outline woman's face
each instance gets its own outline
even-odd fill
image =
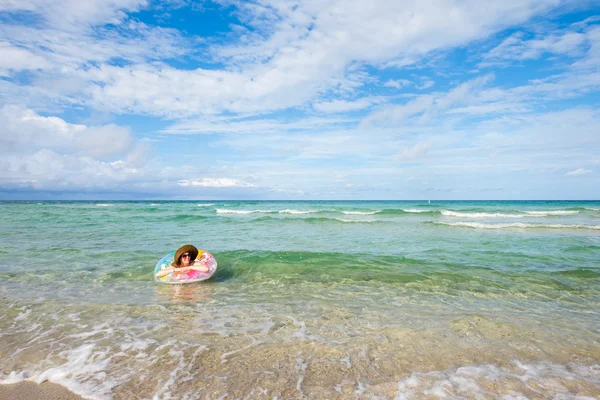
[[[187,252],[183,254],[180,259],[180,267],[186,267],[190,266],[191,262],[191,257],[189,252]]]

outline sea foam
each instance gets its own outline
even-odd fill
[[[278,213],[283,214],[307,214],[319,212],[316,210],[301,210],[289,209],[285,209],[283,210],[278,211]]]
[[[503,229],[507,228],[536,229],[577,229],[600,230],[600,225],[591,225],[569,224],[540,224],[518,223],[502,223],[494,224],[474,222],[457,222],[451,223],[447,222],[435,221],[432,223],[436,224],[457,227],[465,227],[479,229]]]
[[[266,213],[271,212],[273,211],[255,210],[239,210],[221,209],[217,208],[216,211],[217,214],[231,214],[246,215],[256,213]]]
[[[415,372],[409,377],[398,382],[398,390],[394,399],[410,399],[421,395],[432,396],[438,398],[493,398],[506,399],[547,398],[576,400],[590,400],[594,397],[582,396],[573,392],[573,387],[580,386],[584,388],[588,387],[589,382],[598,382],[600,375],[600,365],[587,366],[574,364],[564,365],[559,365],[547,363],[537,363],[525,364],[515,360],[512,365],[505,367],[493,365],[479,365],[467,366],[445,371]],[[512,382],[506,386],[501,382]],[[493,382],[499,384],[489,384]]]
[[[579,213],[579,211],[557,210],[553,210],[551,211],[526,211],[525,213],[530,215],[537,216],[554,216],[571,215],[575,215]]]

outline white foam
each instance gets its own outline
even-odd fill
[[[402,211],[409,213],[424,213],[430,211],[428,210],[412,209],[402,209]]]
[[[248,345],[238,349],[228,352],[223,353],[220,357],[221,359],[221,363],[223,364],[227,362],[228,362],[228,358],[229,356],[237,353],[247,349],[255,345],[261,343],[252,338],[252,343],[248,344]]]
[[[537,216],[550,216],[571,215],[575,215],[579,213],[579,211],[556,210],[555,210],[551,211],[526,211],[525,213],[530,215]]]
[[[299,392],[300,394],[300,398],[304,398],[305,397],[302,389],[302,385],[304,378],[304,374],[308,366],[308,365],[303,359],[299,358],[297,358],[295,368],[297,372],[298,370],[299,376],[297,382],[296,388]]]
[[[381,211],[378,210],[374,211],[364,211],[366,212],[358,211],[343,211],[343,214],[348,215],[373,215],[380,212]]]
[[[15,317],[14,321],[21,321],[25,319],[30,315],[31,311],[32,310],[27,308],[24,312],[19,313],[17,317]]]
[[[286,210],[282,210],[278,211],[279,213],[284,214],[308,214],[318,212],[317,210],[302,210],[288,209],[284,209]]]
[[[250,214],[255,212],[257,211],[247,210],[237,210],[219,209],[217,208],[216,210],[217,214],[244,214],[242,215]]]
[[[126,379],[125,377],[109,379],[106,374],[107,367],[111,359],[110,355],[102,351],[94,351],[96,345],[92,344],[85,344],[73,350],[62,352],[61,355],[65,356],[68,360],[66,363],[60,366],[48,369],[37,376],[31,379],[37,383],[42,383],[45,381],[50,381],[64,386],[73,392],[84,397],[99,399],[112,399],[112,389],[120,384]]]
[[[406,379],[398,381],[398,390],[394,399],[399,400],[410,399],[421,394],[443,398],[484,398],[513,399],[525,399],[533,397],[538,398],[552,398],[586,400],[591,398],[573,393],[570,388],[574,382],[600,384],[600,365],[586,366],[573,364],[565,365],[556,365],[547,363],[525,364],[515,361],[511,367],[500,367],[493,365],[484,365],[463,367],[452,370],[427,372],[427,373],[416,372]],[[509,380],[513,383],[508,387],[498,384],[505,380]],[[569,381],[569,387],[560,383]]]
[[[216,204],[212,203],[208,203],[206,204],[197,204],[197,206],[202,207],[214,206]]]
[[[217,214],[233,214],[244,215],[256,213],[274,213],[278,211],[270,210],[239,210],[225,209],[221,209],[217,208],[216,210]]]
[[[96,206],[101,207],[109,207],[113,206],[113,204],[101,203],[97,204],[95,204]]]
[[[519,214],[494,213],[478,212],[458,212],[447,210],[442,210],[441,213],[442,215],[452,217],[480,218],[520,218],[527,217],[527,215]]]
[[[452,217],[479,218],[519,218],[538,217],[557,216],[576,215],[580,211],[552,210],[554,211],[524,211],[520,214],[508,213],[503,213],[495,212],[497,213],[483,212],[460,212],[448,210],[442,210],[441,214],[445,216]]]
[[[29,377],[29,373],[27,371],[15,372],[17,371],[13,371],[8,375],[3,374],[5,373],[0,372],[0,384],[10,384],[19,383],[25,381],[30,378]]]
[[[568,224],[539,224],[517,223],[503,223],[493,224],[474,222],[456,222],[452,223],[446,222],[439,222],[437,221],[433,223],[444,225],[458,227],[465,227],[479,229],[502,229],[509,228],[532,229],[579,229],[600,230],[600,225],[590,225]]]
[[[368,219],[369,220],[365,219],[351,219],[339,218],[335,218],[335,220],[346,223],[368,223],[377,222],[376,220]]]

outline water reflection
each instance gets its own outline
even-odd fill
[[[214,293],[214,288],[212,284],[200,283],[191,283],[193,284],[171,285],[156,285],[156,294],[163,300],[187,303],[200,302],[206,302],[212,300]]]

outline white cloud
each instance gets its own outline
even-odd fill
[[[374,111],[361,122],[361,127],[395,124],[402,124],[406,119],[417,116],[421,124],[443,112],[457,106],[466,106],[472,103],[482,101],[479,97],[483,87],[492,80],[493,75],[485,75],[466,82],[459,85],[445,93],[428,94],[419,96],[401,105],[388,105]]]
[[[70,190],[101,189],[112,190],[127,182],[131,190],[145,181],[156,179],[145,167],[149,152],[148,145],[133,140],[129,128],[112,124],[96,126],[69,123],[57,116],[43,116],[23,106],[11,105],[0,108],[0,153],[2,160],[0,164],[0,188],[32,188],[36,190]]]
[[[278,133],[284,132],[307,131],[321,130],[327,128],[334,128],[338,126],[357,122],[357,119],[339,116],[341,117],[311,117],[287,120],[280,120],[272,118],[268,119],[245,119],[233,118],[211,117],[200,119],[182,120],[162,130],[161,133],[170,134],[213,134],[217,133],[224,134]]]
[[[30,155],[12,156],[14,155],[5,156],[1,163],[0,186],[7,188],[32,188],[38,190],[62,190],[109,189],[116,188],[123,184],[138,180],[143,175],[143,171],[130,167],[122,161],[106,162],[97,160],[90,157],[67,154],[60,154],[50,149],[42,149]]]
[[[540,39],[526,39],[522,33],[517,33],[507,38],[498,46],[492,50],[485,56],[484,60],[516,60],[537,59],[546,53],[555,54],[576,54],[580,52],[582,46],[586,40],[586,35],[575,32],[569,32],[559,36],[557,35],[548,36]]]
[[[588,170],[583,168],[579,168],[575,170],[567,173],[565,174],[568,176],[575,176],[589,174],[593,172],[592,170]]]
[[[411,148],[404,149],[397,154],[394,158],[397,161],[403,162],[404,161],[408,161],[425,156],[428,152],[430,145],[421,141]]]
[[[0,75],[10,76],[10,71],[19,70],[33,70],[47,67],[49,65],[44,58],[36,55],[25,49],[16,47],[4,42],[0,42]]]
[[[84,1],[74,0],[10,0],[0,2],[0,11],[11,13],[26,12],[35,14],[42,19],[44,25],[58,27],[62,29],[69,29],[78,30],[100,24],[109,24],[118,25],[122,20],[126,18],[126,12],[136,11],[147,5],[147,0],[112,0],[108,1],[100,0],[88,0]]]
[[[385,99],[380,97],[369,97],[367,98],[362,98],[354,101],[336,100],[324,102],[313,104],[313,108],[319,112],[328,113],[337,113],[361,110],[370,107],[374,104],[380,103],[385,101]]]
[[[93,127],[77,124],[71,124],[60,118],[52,116],[45,117],[23,106],[9,105],[0,108],[0,135],[1,152],[8,154],[23,153],[30,153],[37,150],[49,149],[65,153],[74,153],[86,156],[99,157],[109,157],[122,154],[129,149],[132,143],[129,128],[118,126],[113,124]]]
[[[572,108],[558,101],[591,94],[600,88],[600,30],[593,19],[557,31],[531,18],[557,6],[561,1],[540,2],[535,0],[423,2],[307,1],[261,0],[257,2],[223,0],[225,13],[236,10],[241,23],[222,36],[197,38],[180,31],[142,24],[133,11],[157,5],[133,0],[80,3],[24,0],[0,3],[0,10],[11,8],[14,20],[4,13],[0,31],[0,175],[0,187],[72,188],[151,189],[174,195],[186,193],[302,193],[308,196],[333,192],[342,195],[345,183],[349,189],[375,188],[374,197],[401,181],[417,185],[426,180],[433,184],[463,176],[487,179],[499,170],[523,173],[575,174],[579,165],[594,165],[599,119],[596,107]],[[512,35],[488,55],[485,62],[500,62],[549,56],[559,60],[548,68],[527,70],[533,80],[516,85],[510,75],[494,81],[494,76],[474,70],[473,49],[490,45],[486,38],[525,21],[537,34]],[[136,114],[134,130],[114,124],[69,123],[68,116],[90,113]],[[149,158],[151,142],[135,140],[132,131],[161,141],[161,153]],[[35,23],[24,26],[16,9],[33,13]],[[192,153],[199,143],[207,148],[202,157],[184,153],[188,147]],[[467,67],[454,63],[467,52]],[[173,137],[173,135],[208,134],[212,137]],[[353,115],[353,111],[369,112],[363,120]],[[148,116],[163,117],[171,121],[144,120]],[[27,104],[2,107],[6,102]],[[330,189],[332,178],[340,184]],[[175,158],[169,150],[179,148]]]
[[[394,80],[389,80],[384,83],[383,86],[388,87],[392,87],[398,89],[400,89],[414,85],[415,84],[411,81],[404,79],[398,79]]]
[[[45,18],[49,26],[22,29],[10,26],[0,31],[5,40],[13,45],[18,44],[54,65],[55,80],[75,76],[86,84],[76,92],[68,92],[72,101],[86,104],[100,110],[119,113],[136,113],[175,117],[203,114],[216,114],[226,111],[237,113],[261,113],[293,107],[299,107],[322,97],[324,93],[344,87],[351,91],[362,83],[357,78],[355,66],[366,65],[380,66],[399,57],[407,57],[418,60],[434,52],[469,43],[555,6],[554,2],[540,3],[534,0],[496,2],[488,5],[475,0],[451,5],[406,1],[392,2],[381,0],[374,3],[355,2],[349,7],[346,1],[327,2],[313,1],[294,5],[278,0],[259,2],[233,2],[254,31],[239,30],[234,45],[211,45],[210,50],[217,61],[222,61],[227,67],[221,70],[181,70],[162,64],[145,64],[154,57],[178,55],[177,38],[181,37],[178,32],[145,27],[127,20],[124,11],[134,11],[146,6],[146,2],[131,0],[113,1],[108,4],[98,1],[80,3],[73,0],[66,6],[60,2],[25,2],[20,8],[34,10]],[[117,66],[106,64],[119,55],[136,65]],[[89,31],[88,27],[107,23],[115,24],[118,29]],[[47,89],[58,97],[65,94],[59,86]],[[86,60],[100,65],[94,67],[84,64]],[[65,15],[62,19],[58,16],[64,8]],[[73,35],[75,28],[84,34]],[[364,73],[359,79],[370,79]]]
[[[205,187],[220,188],[243,187],[255,187],[255,185],[248,183],[242,182],[236,179],[226,178],[201,178],[203,179],[191,180],[180,180],[176,183],[182,187]]]
[[[589,23],[574,23],[567,30],[538,33],[532,37],[523,32],[519,32],[515,33],[503,40],[501,44],[494,48],[485,55],[480,66],[488,66],[493,65],[498,62],[503,62],[511,60],[521,60],[537,59],[545,55],[558,55],[579,56],[584,53],[587,47],[593,46],[597,46],[599,27],[587,24],[595,22],[588,19]]]
[[[183,56],[191,52],[189,41],[174,29],[151,27],[139,22],[129,21],[116,28],[98,28],[79,31],[60,30],[54,27],[36,27],[16,25],[0,25],[0,40],[5,39],[0,49],[0,53],[12,58],[0,60],[0,68],[15,70],[32,69],[42,69],[63,78],[75,74],[82,74],[85,78],[90,79],[84,73],[90,63],[106,63],[118,60],[122,62],[141,63]]]

